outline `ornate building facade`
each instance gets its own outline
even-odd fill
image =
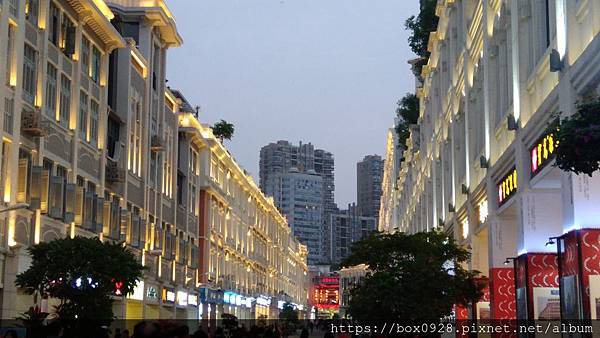
[[[538,1],[464,0],[460,1],[439,1],[436,10],[439,20],[437,30],[431,33],[428,46],[431,56],[422,73],[423,83],[416,89],[420,100],[420,115],[418,127],[412,131],[406,150],[399,154],[388,146],[388,155],[404,158],[400,168],[386,167],[387,202],[381,206],[387,223],[379,227],[412,233],[440,228],[473,252],[469,268],[480,271],[490,279],[489,297],[474,305],[474,316],[489,314],[495,319],[514,318],[540,319],[555,306],[562,307],[564,317],[596,319],[597,263],[579,270],[576,262],[590,262],[595,253],[597,221],[600,217],[600,179],[596,173],[591,177],[564,172],[554,166],[554,143],[550,125],[559,111],[563,116],[575,113],[577,102],[585,96],[598,94],[598,52],[600,45],[598,17],[600,1]],[[550,278],[541,283],[530,276],[537,273]],[[593,248],[579,253],[571,252],[577,245]],[[537,301],[546,298],[545,308]]]
[[[303,309],[307,302],[306,249],[293,237],[285,220],[205,126],[199,123],[181,94],[165,87],[167,49],[183,44],[173,16],[163,0],[0,0],[0,95],[2,144],[0,158],[0,262],[3,266],[0,286],[2,318],[15,318],[33,304],[33,297],[24,294],[14,286],[15,276],[29,266],[28,246],[66,236],[96,236],[105,241],[124,242],[147,269],[133,294],[115,297],[114,311],[118,318],[179,319],[215,318],[220,313],[233,313],[245,318],[256,318],[261,315],[276,316],[280,302],[288,301]],[[43,309],[51,310],[55,300],[39,300]]]

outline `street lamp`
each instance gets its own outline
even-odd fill
[[[9,206],[3,209],[0,209],[0,213],[3,213],[11,211],[16,210],[24,209],[29,207],[29,204],[25,203],[20,203]]]
[[[546,242],[545,246],[552,245],[556,244],[555,240],[559,239],[561,237],[549,237],[549,239],[547,243]]]

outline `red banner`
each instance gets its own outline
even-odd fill
[[[503,320],[516,318],[516,308],[515,291],[514,270],[511,266],[507,268],[490,268],[490,301],[491,319],[501,319]]]

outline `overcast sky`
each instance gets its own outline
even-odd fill
[[[285,139],[294,143],[309,142],[334,154],[335,160],[336,201],[341,209],[356,199],[356,163],[369,153],[384,156],[386,132],[393,122],[396,101],[406,92],[414,90],[414,81],[406,61],[413,56],[408,47],[404,21],[418,10],[418,0],[166,0],[174,14],[185,45],[169,51],[167,77],[172,88],[179,88],[193,105],[201,105],[201,122],[211,124],[222,118],[235,124],[235,136],[227,145],[239,163],[257,179],[260,148],[270,142]]]

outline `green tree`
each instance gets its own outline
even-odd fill
[[[343,266],[352,266],[364,263],[368,265],[370,271],[360,284],[356,285],[350,292],[349,312],[353,318],[362,322],[392,322],[400,319],[416,322],[428,322],[437,321],[442,317],[450,314],[454,304],[467,304],[481,299],[483,284],[478,279],[479,271],[468,271],[461,266],[470,259],[470,253],[442,232],[434,231],[409,235],[402,233],[387,234],[376,233],[352,245],[351,255],[344,260]]]
[[[65,327],[69,328],[73,335],[77,335],[78,330],[93,323],[100,325],[108,325],[114,317],[112,310],[113,296],[122,296],[132,293],[137,282],[141,278],[144,267],[138,263],[134,255],[122,245],[106,242],[102,242],[97,238],[74,237],[58,239],[48,242],[43,242],[27,248],[32,260],[31,266],[25,271],[17,275],[15,284],[29,294],[34,294],[58,299],[60,303],[55,309],[56,314]]]
[[[430,33],[437,29],[438,19],[435,13],[435,11],[437,0],[420,0],[420,10],[418,15],[409,17],[404,24],[407,30],[412,31],[408,39],[409,45],[413,52],[421,58],[414,64],[413,69],[415,76],[420,77],[422,67],[426,64],[430,54],[427,49]]]
[[[406,141],[410,135],[410,125],[418,123],[419,113],[420,115],[419,106],[419,98],[414,94],[410,93],[406,93],[404,97],[397,102],[398,106],[396,110],[396,113],[399,119],[399,120],[396,126],[396,132],[398,136],[399,145],[406,147]]]
[[[220,121],[216,123],[212,126],[213,133],[222,143],[225,139],[230,140],[233,136],[235,130],[234,125],[222,119]]]
[[[548,134],[553,133],[555,137],[554,143],[545,145],[550,152],[551,147],[556,149],[556,166],[565,171],[577,174],[586,174],[591,177],[594,173],[600,169],[600,126],[600,97],[594,96],[584,98],[577,103],[575,112],[571,115],[558,120],[558,127],[555,121],[552,121],[548,129]]]

